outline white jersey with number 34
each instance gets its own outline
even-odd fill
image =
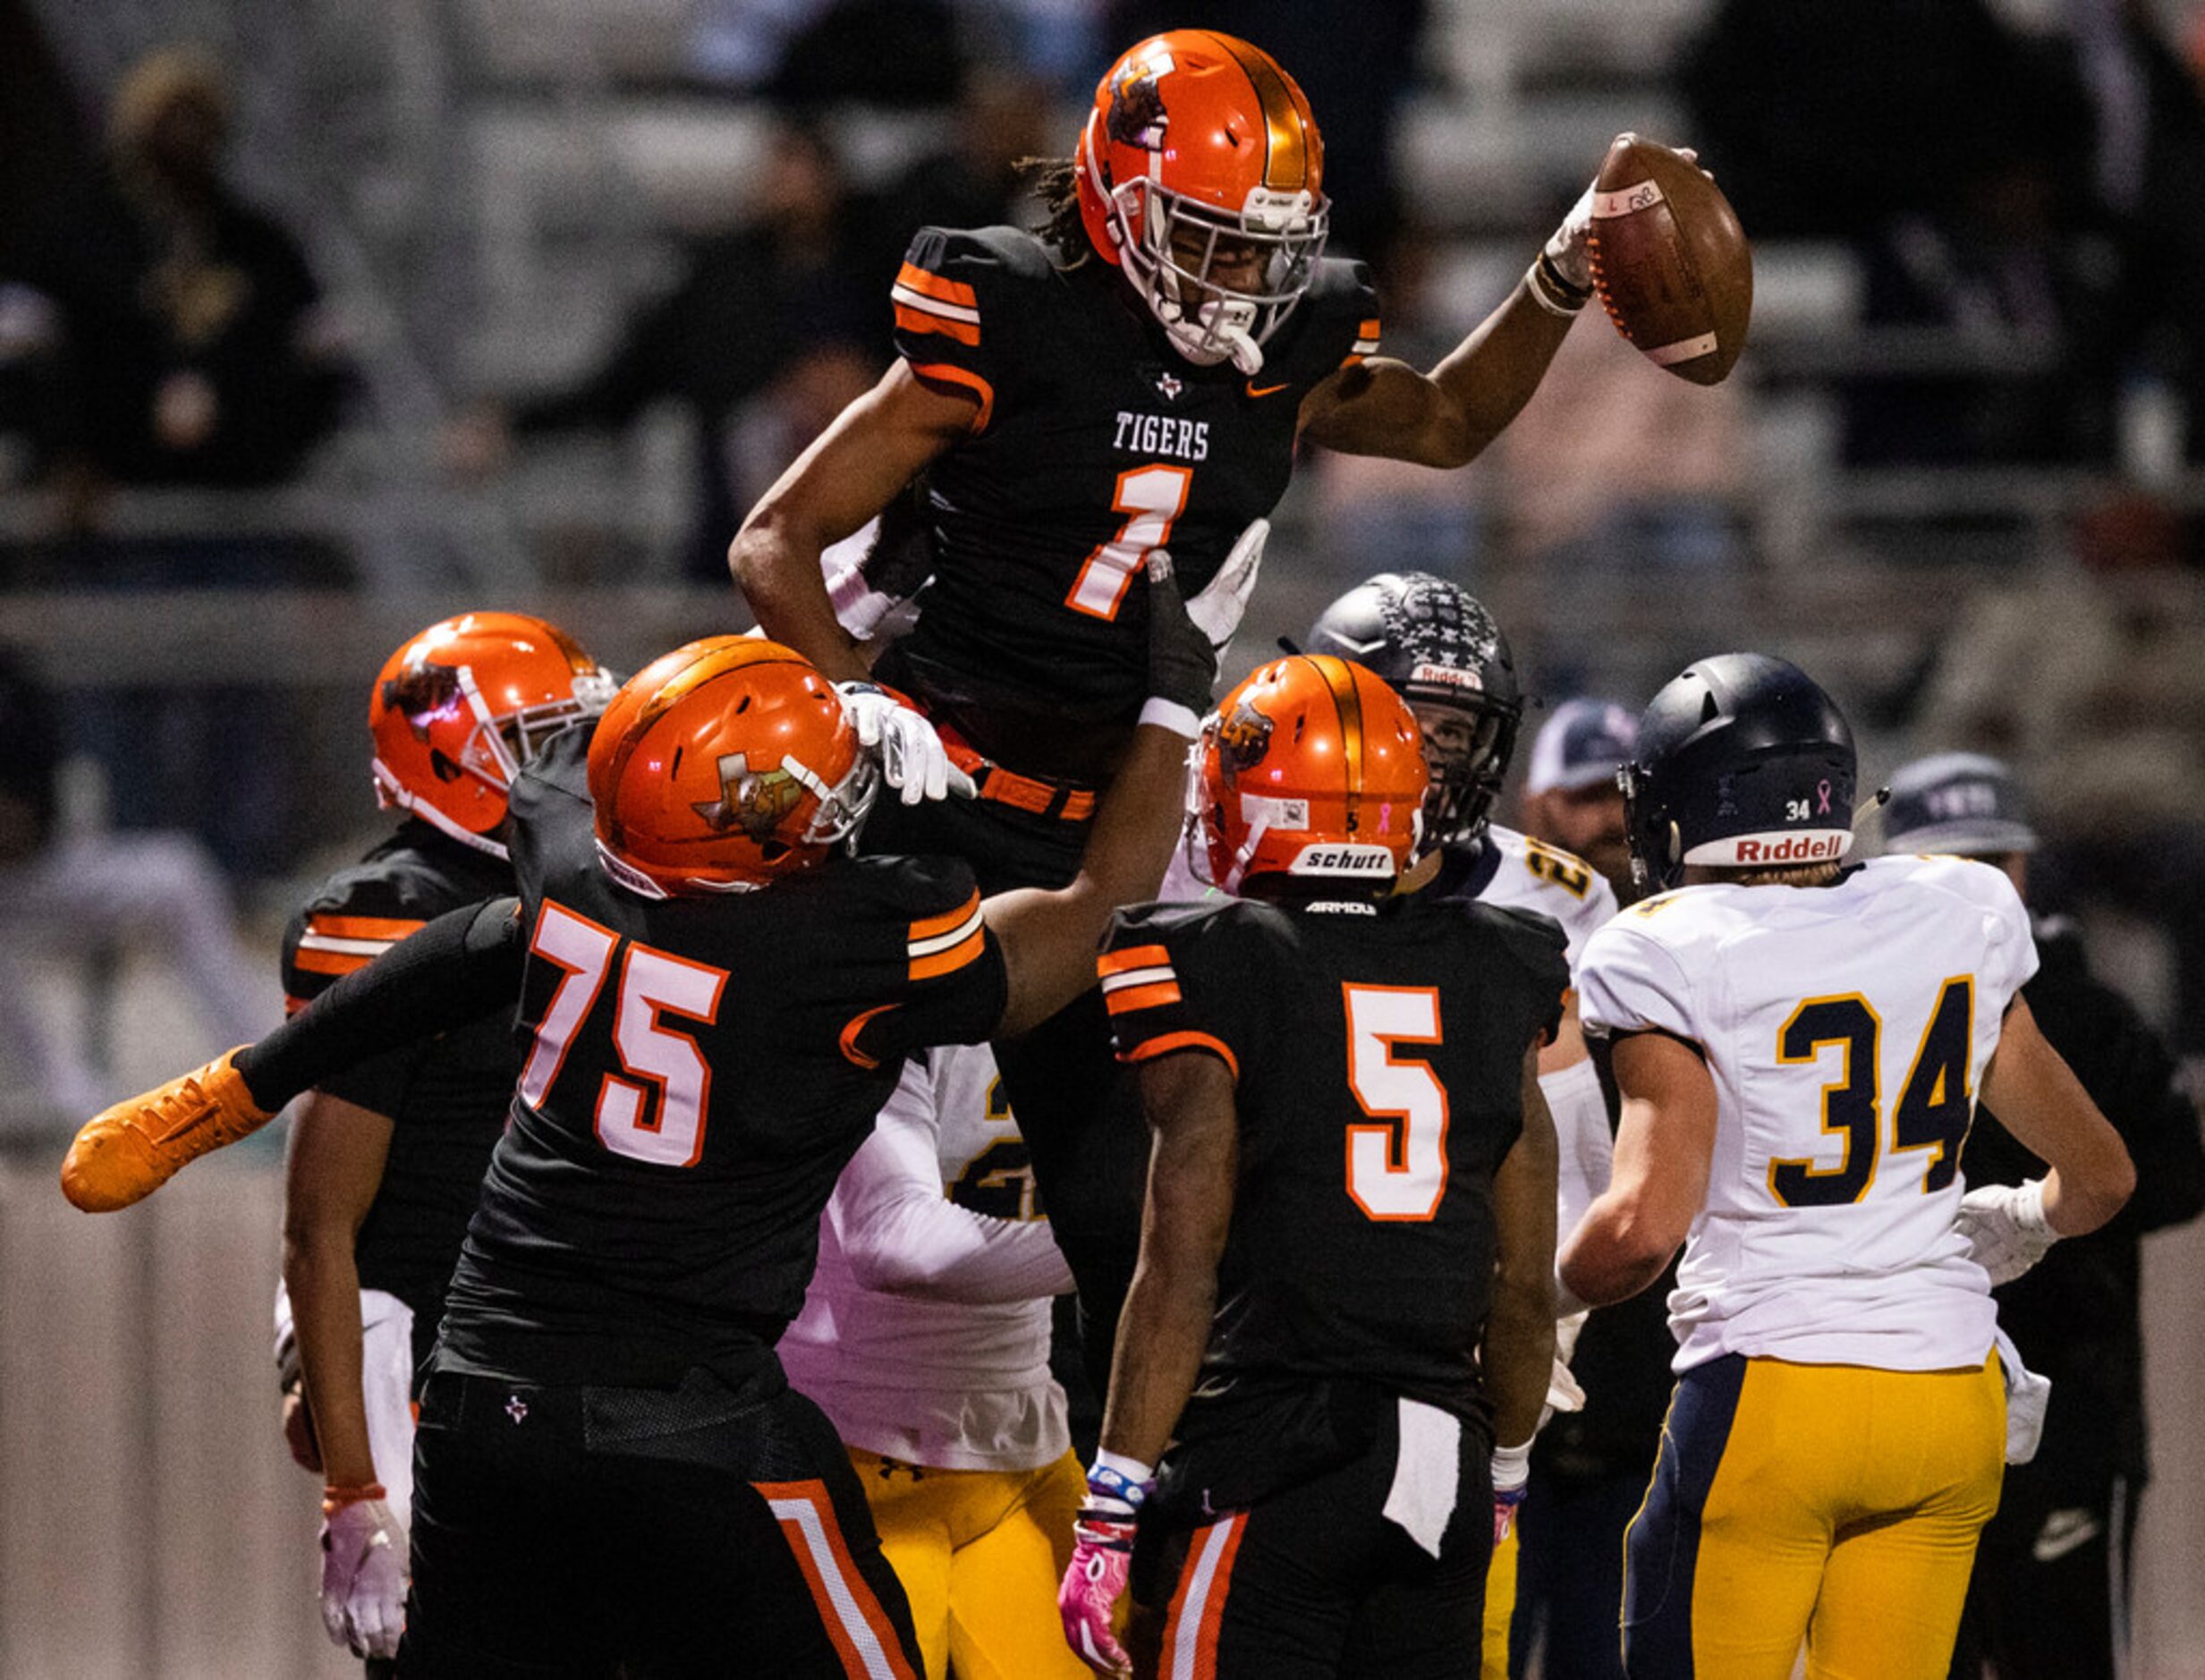
[[[1963,1188],[1957,1160],[2008,1002],[2037,965],[2027,915],[2008,878],[1987,865],[1954,858],[1895,857],[1869,861],[1825,887],[1693,886],[1651,899],[1614,919],[1589,942],[1577,974],[1584,1027],[1596,1037],[1656,1029],[1692,1041],[1703,1051],[1717,1092],[1717,1127],[1705,1208],[1692,1226],[1670,1306],[1680,1370],[1727,1353],[1914,1370],[1980,1365],[1989,1348],[1996,1321],[1986,1277],[1953,1226]]]

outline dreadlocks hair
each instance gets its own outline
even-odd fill
[[[1042,203],[1047,217],[1036,231],[1039,237],[1052,247],[1060,263],[1067,267],[1075,266],[1092,253],[1079,206],[1076,167],[1073,158],[1029,157],[1017,159],[1013,166],[1030,192]]]

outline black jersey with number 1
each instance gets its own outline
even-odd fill
[[[1167,547],[1190,598],[1211,580],[1246,525],[1270,512],[1289,483],[1301,399],[1348,361],[1377,352],[1379,311],[1365,270],[1343,259],[1320,260],[1306,294],[1266,344],[1261,371],[1246,377],[1228,363],[1202,369],[1176,353],[1117,271],[1091,258],[1065,267],[1035,234],[1007,228],[919,231],[895,285],[896,350],[921,381],[976,401],[971,430],[929,469],[925,513],[934,566],[917,625],[883,670],[962,723],[974,718],[975,744],[1018,769],[1047,776],[1048,735],[1018,730],[1021,718],[1130,723],[1145,696],[1147,595],[1130,581],[1151,550]]]
[[[1250,900],[1197,907],[1154,905],[1119,913],[1099,967],[1121,1056],[1134,1062],[1183,1049],[1216,1055],[1234,1078],[1240,1167],[1212,1335],[1186,1424],[1199,1427],[1205,1407],[1231,1405],[1236,1388],[1336,1378],[1361,1379],[1469,1419],[1484,1416],[1476,1362],[1497,1254],[1491,1180],[1522,1130],[1522,1072],[1526,1051],[1556,1025],[1568,979],[1560,932],[1548,919],[1474,903],[1432,901],[1422,894],[1380,903],[1285,909]]]
[[[921,1044],[984,1040],[999,1020],[1006,992],[1002,953],[985,926],[969,867],[951,861],[837,858],[758,891],[651,901],[613,881],[598,862],[586,784],[586,730],[557,740],[513,785],[512,850],[530,946],[520,1022],[529,1044],[515,1096],[450,1289],[438,1362],[460,1371],[554,1383],[663,1385],[701,1365],[738,1381],[758,1367],[799,1308],[815,1263],[818,1220],[837,1177],[895,1085],[905,1053]]]

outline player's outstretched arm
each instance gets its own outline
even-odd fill
[[[1557,1270],[1562,1285],[1581,1303],[1596,1307],[1627,1298],[1655,1282],[1684,1240],[1705,1200],[1716,1133],[1717,1100],[1713,1080],[1695,1048],[1664,1033],[1644,1031],[1615,1040],[1612,1068],[1624,1102],[1610,1186],[1594,1203],[1565,1245]]]
[[[864,679],[868,659],[836,618],[821,571],[821,553],[879,513],[930,462],[972,430],[977,403],[923,385],[899,359],[869,393],[852,403],[781,476],[748,514],[729,548],[730,571],[766,634],[803,654],[835,683]]]
[[[1593,191],[1589,186],[1509,296],[1428,374],[1389,357],[1351,362],[1310,393],[1299,415],[1303,437],[1344,453],[1386,456],[1442,468],[1460,467],[1480,454],[1530,401],[1572,324],[1593,293],[1590,240]]]
[[[437,919],[375,961],[344,977],[262,1039],[105,1111],[80,1130],[61,1170],[64,1193],[86,1211],[113,1211],[144,1199],[191,1160],[250,1135],[295,1097],[356,1062],[514,1005],[526,953],[517,900],[507,896],[452,912]]]
[[[1216,1302],[1217,1269],[1230,1226],[1237,1163],[1237,1117],[1231,1074],[1224,1063],[1206,1051],[1182,1049],[1143,1062],[1139,1069],[1142,1102],[1153,1138],[1139,1262],[1118,1326],[1098,1455],[1088,1472],[1088,1493],[1074,1527],[1074,1551],[1058,1591],[1060,1615],[1070,1648],[1099,1674],[1124,1675],[1132,1667],[1112,1631],[1112,1611],[1126,1583],[1139,1509],[1153,1487],[1153,1472],[1191,1393],[1208,1342]]]
[[[1149,693],[1128,753],[1099,805],[1077,878],[1056,891],[1024,890],[994,895],[985,906],[990,925],[1002,943],[1008,978],[1008,999],[998,1035],[1013,1036],[1039,1023],[1096,982],[1094,954],[1115,908],[1153,898],[1182,827],[1186,754],[1208,706],[1216,672],[1215,652],[1207,634],[1191,619],[1166,556],[1159,553],[1149,562]]]
[[[1999,1042],[1981,1081],[1981,1099],[2019,1142],[2049,1164],[2049,1172],[2033,1186],[1994,1186],[1965,1199],[1980,1209],[1979,1199],[2004,1190],[2041,1205],[2014,1209],[2024,1226],[2041,1226],[2044,1247],[2056,1236],[2077,1236],[2096,1229],[2117,1214],[2135,1188],[2135,1170],[2122,1140],[2056,1049],[2045,1039],[2023,997],[2016,996],[2002,1025]]]

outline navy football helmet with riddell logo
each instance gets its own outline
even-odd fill
[[[1353,659],[1373,670],[1409,703],[1419,721],[1431,775],[1423,819],[1426,846],[1474,840],[1482,832],[1512,759],[1523,708],[1509,643],[1487,607],[1461,588],[1429,573],[1387,573],[1375,575],[1331,603],[1318,618],[1306,638],[1306,651]]]
[[[1666,890],[1679,885],[1686,864],[1739,869],[1784,868],[1842,860],[1851,848],[1857,756],[1850,726],[1831,698],[1797,666],[1769,655],[1730,652],[1698,661],[1660,690],[1641,717],[1633,759],[1618,773],[1626,794],[1626,819],[1634,875],[1645,889]]]

